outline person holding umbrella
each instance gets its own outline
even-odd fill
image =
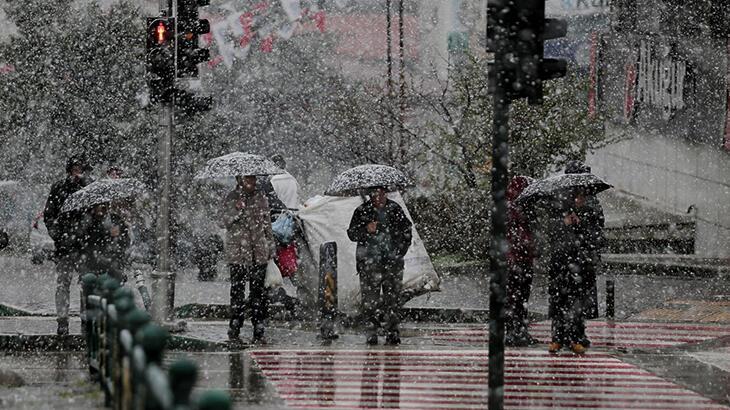
[[[583,305],[586,300],[585,278],[586,254],[591,239],[589,220],[586,216],[587,198],[612,187],[592,173],[568,173],[543,179],[529,185],[517,199],[517,203],[524,207],[528,205],[545,213],[544,237],[545,241],[550,302],[549,314],[552,320],[552,340],[548,347],[549,352],[555,353],[565,346],[569,346],[574,353],[581,354],[586,351],[585,338],[585,312]]]
[[[223,222],[227,231],[226,251],[231,277],[231,288],[230,293],[232,314],[228,334],[230,340],[235,341],[239,338],[240,330],[244,320],[245,289],[247,281],[249,284],[251,319],[253,330],[253,343],[264,344],[264,328],[268,310],[268,299],[265,287],[265,279],[267,264],[275,253],[275,244],[271,225],[269,203],[264,193],[256,189],[256,176],[236,176],[237,187],[226,196],[223,205]]]
[[[518,207],[515,200],[534,179],[521,175],[517,175],[510,180],[507,191],[508,208],[507,237],[509,248],[507,255],[508,273],[506,286],[505,323],[505,345],[522,347],[538,343],[528,332],[528,312],[526,306],[530,296],[533,274],[533,267],[536,251],[531,226],[533,222],[533,211],[529,208]]]
[[[269,203],[263,192],[256,187],[257,176],[280,174],[284,172],[268,159],[260,155],[238,152],[235,152],[209,160],[201,171],[194,177],[199,180],[217,180],[224,178],[236,177],[237,186],[224,198],[221,219],[223,227],[227,228],[227,237],[225,251],[231,277],[230,297],[231,301],[231,319],[229,323],[228,337],[231,342],[239,341],[240,330],[244,321],[245,295],[246,282],[249,282],[249,303],[251,310],[251,320],[253,327],[253,343],[265,344],[264,332],[268,309],[268,300],[265,288],[266,268],[275,251],[275,244],[271,224]]]
[[[68,315],[70,299],[70,286],[74,273],[78,275],[79,261],[81,246],[79,235],[79,224],[84,214],[78,210],[71,212],[62,213],[62,208],[67,198],[84,187],[90,182],[86,174],[93,169],[82,156],[72,156],[66,162],[66,177],[52,185],[43,213],[44,222],[48,229],[49,236],[53,239],[55,248],[54,255],[56,264],[57,280],[57,286],[55,297],[57,316],[57,335],[65,335],[69,334],[69,322]]]
[[[605,219],[603,210],[598,199],[595,195],[587,195],[585,206],[582,207],[579,217],[586,222],[585,254],[583,260],[584,263],[583,268],[585,279],[582,286],[585,288],[586,300],[584,304],[586,319],[593,319],[598,317],[597,282],[596,284],[597,268],[600,262],[600,250],[604,243],[603,229],[605,224]],[[570,174],[591,173],[591,168],[577,160],[573,160],[566,163],[565,174]],[[591,342],[585,337],[584,344],[588,346]]]
[[[400,314],[400,296],[402,287],[404,264],[404,257],[410,247],[412,239],[412,224],[399,204],[387,198],[388,187],[381,186],[372,188],[368,199],[354,211],[347,233],[351,241],[357,242],[356,257],[356,269],[360,279],[360,287],[362,302],[362,313],[366,322],[366,343],[370,345],[378,344],[377,330],[380,326],[380,315],[384,316],[386,335],[385,344],[396,345],[400,344],[399,330]],[[382,304],[379,304],[382,292]]]

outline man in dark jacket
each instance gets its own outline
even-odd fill
[[[605,223],[604,213],[599,201],[595,195],[586,195],[585,205],[580,210],[577,216],[584,222],[584,236],[581,240],[583,245],[581,258],[583,275],[582,292],[586,297],[583,306],[586,319],[593,319],[598,317],[597,277],[597,269],[600,262],[600,251],[604,244],[603,230]],[[591,173],[591,168],[578,160],[568,161],[565,170],[565,174],[578,173]],[[590,341],[584,336],[583,344],[589,347]]]
[[[58,326],[57,332],[60,336],[68,334],[68,319],[70,284],[74,273],[78,274],[79,260],[81,250],[80,223],[84,214],[80,211],[61,213],[62,206],[68,197],[88,184],[89,180],[84,175],[92,169],[82,157],[70,157],[66,165],[67,177],[53,184],[48,197],[43,214],[45,224],[48,230],[49,236],[54,240],[57,277],[57,287],[55,296]]]
[[[387,198],[387,190],[383,188],[374,188],[369,199],[355,210],[347,232],[350,240],[357,242],[356,259],[356,268],[359,276],[362,302],[362,314],[367,323],[367,344],[374,345],[378,343],[377,331],[380,326],[380,314],[384,316],[386,335],[386,344],[396,345],[400,343],[399,331],[400,313],[400,296],[402,287],[404,263],[403,259],[411,244],[412,236],[412,224],[401,207],[395,202]],[[380,302],[382,289],[382,305]]]

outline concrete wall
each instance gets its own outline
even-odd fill
[[[647,131],[635,130],[631,139],[614,144],[596,152],[588,161],[597,175],[603,177],[617,188],[641,197],[656,206],[671,212],[686,213],[690,206],[696,207],[696,254],[705,257],[730,258],[730,154],[722,151],[718,146],[691,142],[682,138],[672,138]],[[609,126],[607,132],[614,134],[625,130],[621,127]]]

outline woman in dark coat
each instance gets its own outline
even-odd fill
[[[586,206],[586,194],[579,189],[566,194],[565,200],[557,200],[558,205],[554,210],[550,231],[550,237],[553,241],[549,264],[550,315],[552,319],[552,337],[548,349],[553,354],[565,346],[570,348],[574,353],[581,354],[587,350],[584,344],[585,332],[585,316],[584,305],[586,300],[585,275],[587,241],[589,237],[590,225],[583,213]]]
[[[529,299],[533,277],[533,266],[535,257],[534,240],[530,226],[532,222],[531,213],[517,206],[516,199],[531,182],[531,178],[523,176],[515,176],[510,181],[507,191],[508,208],[507,237],[509,248],[507,256],[508,272],[506,288],[506,300],[505,327],[506,333],[505,342],[506,346],[525,346],[538,343],[528,332],[528,313],[526,305]]]

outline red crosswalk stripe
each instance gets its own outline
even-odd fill
[[[587,321],[586,326],[586,333],[593,346],[600,347],[629,348],[661,348],[700,342],[716,338],[730,335],[730,325],[716,324],[683,324],[647,322],[625,322]],[[430,334],[436,344],[452,344],[457,343],[473,345],[486,345],[488,341],[488,330],[484,325],[454,329],[435,330]],[[530,331],[533,337],[545,343],[549,343],[551,335],[549,320],[530,324]]]
[[[312,409],[368,409],[381,408],[440,409],[485,409],[487,405],[487,350],[380,350],[254,350],[249,353],[289,408]],[[593,352],[580,356],[569,354],[551,355],[542,350],[506,351],[505,358],[505,409],[705,409],[730,409],[709,399],[605,353]]]

